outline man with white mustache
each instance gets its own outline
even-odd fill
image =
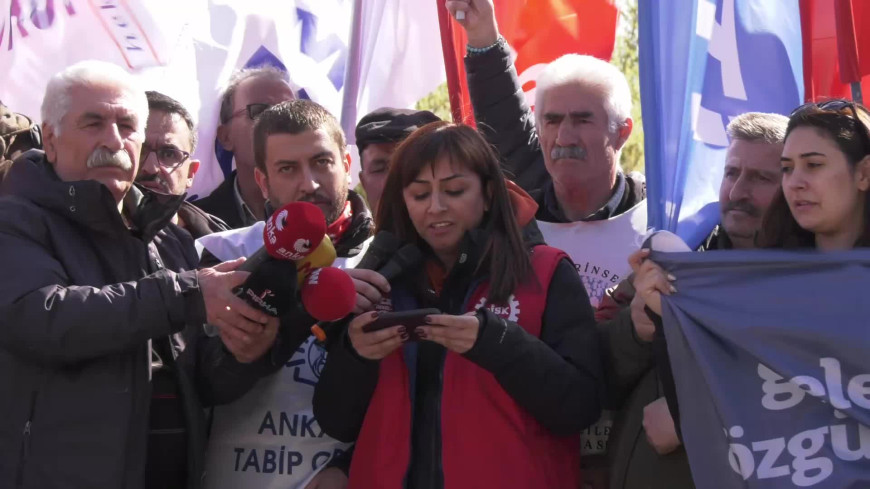
[[[529,107],[506,41],[499,33],[492,0],[445,0],[446,7],[466,30],[468,42],[465,64],[475,118],[482,133],[499,151],[506,173],[533,197],[539,206],[536,216],[541,232],[549,245],[565,250],[573,260],[594,308],[598,307],[608,288],[614,287],[631,273],[626,259],[637,247],[647,223],[645,178],[639,173],[625,174],[620,167],[620,154],[633,129],[631,92],[625,76],[613,65],[590,56],[567,54],[553,61],[536,78],[534,114]],[[582,440],[584,487],[604,488],[607,479],[605,454],[611,423],[610,415],[606,412],[601,421],[587,429]]]
[[[0,367],[0,486],[26,489],[114,487],[118,488],[201,487],[206,427],[202,405],[240,394],[256,380],[257,366],[234,361],[221,344],[202,342],[204,322],[218,326],[222,337],[236,337],[246,344],[265,336],[271,346],[279,324],[232,293],[250,274],[235,270],[243,259],[200,269],[192,238],[170,222],[183,197],[143,192],[132,185],[138,166],[148,108],[145,94],[125,69],[104,62],[86,61],[67,68],[50,78],[42,104],[44,151],[30,150],[14,161],[0,191],[0,270]],[[224,379],[242,379],[247,386],[228,386]]]

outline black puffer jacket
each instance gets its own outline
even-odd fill
[[[108,189],[95,181],[61,182],[40,151],[30,151],[18,159],[6,179],[0,199],[0,267],[6,276],[0,283],[0,413],[0,488],[139,488],[143,483],[150,393],[148,340],[180,333],[188,325],[201,325],[205,320],[205,309],[194,271],[172,272],[163,266],[182,268],[194,258],[189,235],[168,223],[181,201],[161,202],[134,189],[125,197],[124,208],[133,228],[128,230]],[[190,378],[181,379],[181,388],[191,390]]]

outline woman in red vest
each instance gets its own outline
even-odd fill
[[[357,442],[350,472],[350,488],[578,488],[579,479],[579,432],[599,418],[603,377],[592,309],[575,267],[564,252],[545,246],[533,220],[537,205],[527,194],[503,178],[495,152],[473,128],[437,121],[412,134],[394,153],[377,217],[377,226],[424,250],[424,262],[390,283],[377,310],[353,318],[344,337],[333,345],[315,392],[314,409],[321,428],[336,439]],[[437,307],[443,314],[429,316],[425,325],[412,328],[397,326],[373,332],[362,331],[383,309],[404,310]],[[371,286],[357,287],[372,302]]]

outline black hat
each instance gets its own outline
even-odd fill
[[[359,122],[355,131],[356,144],[361,155],[368,144],[378,143],[400,142],[417,129],[429,123],[442,120],[430,111],[388,108],[380,108],[364,116]]]

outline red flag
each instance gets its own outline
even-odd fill
[[[618,12],[612,0],[499,0],[494,2],[497,22],[501,33],[517,54],[515,64],[524,89],[528,93],[534,86],[534,80],[546,64],[565,54],[572,53],[587,54],[606,60],[611,58],[615,42]],[[438,3],[445,62],[454,120],[472,122],[472,111],[469,98],[463,61],[467,40],[464,30],[451,19],[444,5],[444,0],[433,0]]]
[[[870,3],[865,0],[800,0],[802,30],[805,91],[805,101],[812,101],[824,98],[851,98],[850,82],[860,80],[865,97],[870,91]]]

